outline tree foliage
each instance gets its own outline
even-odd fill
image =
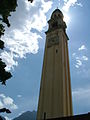
[[[0,113],[4,112],[8,113],[12,113],[11,112],[9,109],[3,108],[1,110],[0,108]]]
[[[0,108],[0,113],[5,113],[3,112],[10,113],[12,112],[8,109],[4,108],[3,108],[1,110]],[[3,117],[0,116],[0,120],[3,120]]]
[[[17,4],[17,0],[0,0],[0,49],[2,49],[3,51],[4,47],[4,43],[2,39],[1,41],[1,36],[4,35],[5,29],[5,25],[3,24],[6,24],[8,28],[9,26],[10,28],[10,23],[8,19],[9,15],[10,16],[12,15],[9,13],[16,11]],[[5,70],[6,65],[5,64],[0,57],[0,82],[5,85],[6,81],[7,80],[12,77],[11,73],[6,71]],[[32,4],[33,0],[32,0],[27,0],[30,1]]]

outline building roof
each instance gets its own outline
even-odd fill
[[[90,120],[90,113],[85,114],[77,115],[66,117],[57,118],[45,119],[46,120]]]

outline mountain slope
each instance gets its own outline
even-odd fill
[[[22,114],[18,117],[13,119],[14,120],[36,120],[36,111],[31,112],[29,111],[26,112]]]

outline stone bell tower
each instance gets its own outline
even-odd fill
[[[40,87],[40,91],[38,107],[37,116],[37,120],[52,118],[56,118],[60,117],[69,116],[73,114],[72,105],[71,85],[70,80],[70,71],[69,64],[68,45],[68,37],[66,33],[66,25],[64,21],[63,20],[63,16],[62,12],[58,9],[57,9],[52,13],[51,18],[48,22],[49,26],[48,30],[46,33],[46,41],[44,57],[42,72],[41,83]]]

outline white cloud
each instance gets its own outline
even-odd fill
[[[17,63],[18,58],[25,58],[26,54],[35,54],[37,53],[39,48],[38,41],[42,37],[39,34],[39,33],[32,32],[32,29],[35,29],[40,32],[43,30],[47,23],[46,16],[46,14],[48,11],[52,6],[52,1],[48,1],[46,2],[43,0],[36,0],[31,4],[28,3],[27,0],[23,0],[21,1],[17,1],[21,3],[19,5],[19,3],[17,11],[15,13],[15,17],[12,13],[11,19],[11,27],[10,28],[6,30],[5,34],[2,38],[5,42],[5,47],[6,47],[3,52],[2,52],[0,56],[6,64],[7,65],[6,70],[11,70],[13,67],[18,65],[18,61]],[[23,7],[23,11],[22,13],[22,9]],[[14,20],[12,20],[13,19],[14,17]]]
[[[84,61],[88,61],[88,57],[83,55],[84,56],[79,57],[81,56],[74,56],[77,54],[74,54],[73,56],[75,59],[75,63],[76,61],[75,66],[77,68],[78,68],[84,64],[85,64]]]
[[[83,63],[79,60],[76,60],[77,63],[75,63],[79,66],[83,65],[81,64]]]
[[[0,108],[6,107],[7,108],[11,110],[19,109],[18,108],[18,107],[14,102],[14,100],[10,97],[8,95],[8,97],[3,94],[0,94]]]
[[[3,108],[4,106],[1,100],[0,101],[0,108]]]
[[[84,6],[80,3],[77,3],[78,6],[82,7]]]
[[[35,6],[35,0],[31,3],[33,4],[31,4],[26,0],[25,1],[25,3],[27,11],[28,11],[32,8],[31,7]]]
[[[84,45],[83,45],[79,48],[78,49],[79,51],[83,50],[87,50],[86,46]]]
[[[81,59],[85,61],[88,61],[88,57],[86,56],[82,56],[82,58]]]
[[[69,0],[64,0],[64,2],[67,2]]]
[[[23,96],[21,95],[17,95],[18,98],[21,98]]]
[[[43,1],[45,0],[41,0],[41,2],[39,1],[38,3],[38,0],[36,0],[36,1],[35,5],[39,4],[39,8],[37,8],[37,14],[35,14],[31,17],[33,17],[31,23],[31,28],[33,28],[39,31],[42,31],[43,29],[46,25],[47,24],[46,15],[45,15],[52,6],[52,2],[51,1],[45,2]]]
[[[75,5],[77,2],[77,0],[64,0],[64,5],[62,9],[67,12],[68,12],[70,7]]]
[[[6,105],[11,105],[13,103],[13,99],[9,97],[7,97],[3,99],[3,103]]]
[[[79,68],[79,65],[75,65],[76,68]]]
[[[4,118],[7,120],[12,120],[6,116]]]
[[[32,22],[31,27],[32,28],[33,28],[39,31],[42,31],[43,29],[46,25],[47,24],[46,17],[42,10],[41,11],[40,9],[39,14],[34,15],[33,19],[34,17],[34,22]]]
[[[75,67],[78,68],[81,66],[82,66],[82,61],[78,59],[76,59],[76,62]]]
[[[86,54],[85,51],[82,51],[82,50],[87,50],[87,49],[85,45],[82,45],[80,48],[79,47],[77,52],[75,52],[72,54],[72,57],[75,59],[75,62],[74,65],[76,68],[79,68],[81,66],[84,67],[83,69],[85,68],[85,63],[86,63],[86,61],[88,61],[89,58],[88,57],[87,55],[83,55]],[[82,52],[81,51],[82,51]]]
[[[5,98],[5,95],[4,94],[0,94],[1,99],[2,98]]]
[[[66,12],[68,12],[70,8],[71,7],[75,5],[77,5],[81,6],[83,4],[79,3],[78,4],[78,0],[64,0],[64,5],[62,9]]]
[[[8,71],[12,68],[14,67],[12,66],[17,66],[18,65],[17,61],[14,60],[14,54],[11,52],[4,51],[2,52],[0,57],[3,59],[1,60],[7,64],[5,65],[7,65],[5,69]]]
[[[14,104],[13,103],[10,107],[10,109],[14,110],[19,108],[18,107],[18,106]]]

